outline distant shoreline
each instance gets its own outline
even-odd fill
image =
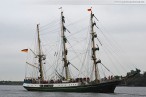
[[[142,73],[144,74],[139,74],[141,73],[138,74],[133,78],[127,80],[123,80],[120,85],[117,86],[121,87],[123,86],[126,87],[146,87],[146,82],[145,84],[146,80],[146,72]],[[1,82],[0,80],[0,85],[23,85],[23,81],[8,81],[2,80]]]
[[[23,81],[0,81],[0,85],[23,85]],[[118,87],[146,87],[145,85],[118,85]]]
[[[23,81],[0,81],[0,85],[23,85]]]

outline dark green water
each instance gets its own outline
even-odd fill
[[[115,89],[115,93],[108,94],[100,93],[71,93],[57,92],[53,93],[55,92],[31,92],[27,91],[21,86],[15,86],[7,85],[3,86],[5,85],[0,85],[0,97],[146,97],[146,87],[118,87]]]

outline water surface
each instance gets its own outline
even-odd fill
[[[5,85],[0,85],[0,97],[146,97],[146,87],[118,87],[115,89],[115,93],[109,93],[111,94],[107,93],[73,93],[57,92],[33,92],[27,91],[21,86]]]

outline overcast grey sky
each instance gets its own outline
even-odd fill
[[[0,80],[23,80],[25,72],[25,64],[26,54],[20,52],[21,49],[26,48],[31,45],[35,31],[37,22],[38,23],[40,23],[44,25],[48,23],[52,18],[54,19],[60,17],[60,10],[57,9],[61,6],[62,6],[65,12],[64,12],[66,17],[71,17],[69,18],[73,21],[77,19],[75,18],[81,18],[88,15],[86,11],[87,9],[91,7],[91,5],[51,5],[45,0],[44,1],[38,0],[39,1],[33,0],[30,3],[30,0],[3,0],[0,4],[0,46]],[[105,27],[105,31],[109,33],[119,45],[126,53],[125,56],[128,56],[126,60],[126,61],[129,60],[133,63],[139,68],[143,71],[146,71],[146,5],[117,5],[113,4],[107,5],[102,4],[102,5],[99,4],[97,5],[92,6],[95,13],[98,18],[104,27]]]

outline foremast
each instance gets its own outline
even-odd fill
[[[43,81],[44,79],[43,69],[43,65],[42,60],[44,59],[44,55],[42,53],[41,46],[40,35],[39,28],[39,24],[37,24],[37,34],[38,38],[37,36],[38,48],[38,52],[37,56],[39,65],[39,70],[40,76],[39,77],[40,81]]]
[[[93,19],[94,15],[92,11],[92,9],[89,9],[87,10],[91,12],[90,19],[91,35],[91,42],[92,54],[92,58],[94,67],[95,77],[95,82],[98,83],[99,83],[99,78],[100,80],[99,73],[99,72],[97,64],[101,62],[100,60],[97,61],[96,51],[99,50],[99,47],[96,47],[95,44],[95,38],[97,38],[97,35],[95,31],[94,32],[94,27],[96,24],[97,23],[93,22]]]
[[[68,70],[69,61],[67,59],[67,52],[68,52],[66,47],[67,39],[65,35],[66,28],[64,24],[65,22],[65,18],[63,14],[62,7],[61,9],[61,35],[63,47],[63,52],[62,53],[64,65],[65,71],[65,80],[69,80],[69,68]]]

